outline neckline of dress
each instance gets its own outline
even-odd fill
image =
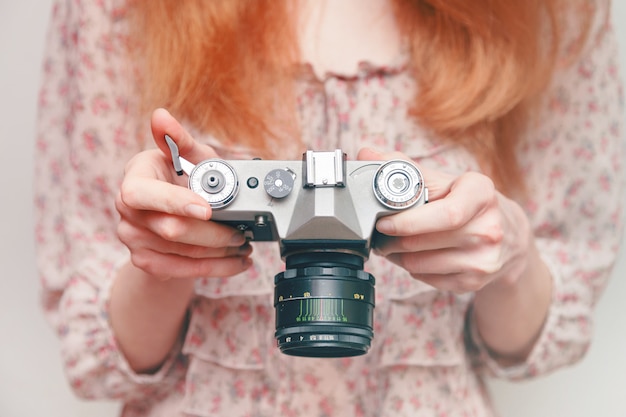
[[[317,74],[312,64],[306,61],[296,64],[296,78],[299,80],[312,82],[325,83],[331,79],[347,81],[352,81],[363,80],[383,76],[391,76],[406,72],[409,66],[408,53],[402,52],[395,57],[394,59],[387,63],[377,63],[365,60],[358,63],[353,71],[347,72],[328,70],[320,75]]]

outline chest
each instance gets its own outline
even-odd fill
[[[392,5],[389,0],[344,0],[340,1],[320,0],[298,0],[298,28],[299,44],[302,60],[311,65],[316,75],[321,79],[327,74],[353,75],[361,62],[366,62],[378,66],[389,66],[401,53],[401,38],[396,26]]]

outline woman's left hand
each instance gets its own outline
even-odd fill
[[[507,286],[515,284],[526,270],[533,245],[533,238],[527,217],[520,206],[497,191],[491,179],[484,174],[469,172],[456,177],[442,172],[420,168],[429,192],[429,203],[379,219],[375,228],[384,235],[376,243],[375,251],[406,270],[414,277],[438,289],[457,293],[476,292],[491,283],[497,282]],[[381,154],[368,149],[362,149],[357,159],[364,160],[411,159],[401,154]]]

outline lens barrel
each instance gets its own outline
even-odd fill
[[[311,357],[347,357],[365,354],[369,349],[373,335],[373,312],[375,301],[374,285],[375,281],[372,275],[363,271],[363,256],[338,252],[311,252],[293,254],[286,256],[286,270],[275,276],[276,338],[280,349],[283,353],[294,356]]]

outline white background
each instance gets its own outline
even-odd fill
[[[75,399],[67,387],[60,364],[56,339],[42,317],[37,301],[38,286],[34,263],[31,193],[35,108],[44,38],[51,0],[0,0],[0,307],[0,417],[67,417],[88,416],[93,417],[116,416],[116,404],[85,402]],[[580,417],[626,417],[626,249],[624,249],[616,271],[598,308],[594,344],[583,362],[573,367],[529,383],[515,384],[496,381],[492,385],[496,403],[503,417],[540,417],[557,416]],[[614,20],[621,44],[621,56],[626,58],[626,0],[614,0]],[[626,80],[626,63],[620,68]]]

